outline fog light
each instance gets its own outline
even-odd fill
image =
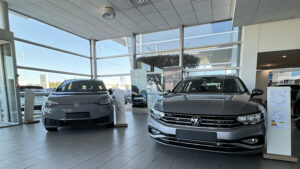
[[[258,143],[259,139],[257,138],[250,138],[242,140],[241,139],[242,142],[248,144],[252,145]]]
[[[152,134],[158,135],[159,134],[161,133],[159,131],[155,129],[151,129]]]

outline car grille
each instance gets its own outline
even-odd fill
[[[65,118],[67,119],[71,119],[86,118],[90,118],[90,113],[88,112],[75,112],[73,113],[65,113]]]
[[[169,113],[165,113],[165,116],[160,120],[162,121],[169,124],[173,124],[190,126],[199,127],[203,127],[222,128],[231,128],[236,127],[244,125],[243,124],[236,121],[236,116],[219,116],[203,115],[189,114]],[[194,124],[191,119],[196,117],[200,119],[198,124]]]

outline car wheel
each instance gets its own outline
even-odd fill
[[[111,128],[115,126],[114,123],[109,123],[111,124],[108,124],[105,126]]]
[[[45,127],[46,130],[49,131],[57,131],[58,130],[57,126],[56,128],[49,128]]]

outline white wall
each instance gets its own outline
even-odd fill
[[[255,87],[256,83],[256,74],[257,58],[257,54],[260,52],[275,51],[296,49],[300,49],[300,19],[293,19],[289,20],[252,25],[243,27],[242,34],[242,42],[243,42],[241,50],[241,57],[240,68],[241,66],[240,76],[244,81],[247,87],[251,90]]]
[[[245,27],[244,27],[242,31],[242,43],[243,41],[241,48],[241,57],[240,68],[241,66],[240,72],[240,76],[249,90],[251,91],[255,88],[256,72],[257,59],[258,43],[259,25],[253,25]]]
[[[269,75],[270,70],[264,70],[262,71],[257,71],[256,78],[256,88],[262,89],[264,92],[264,94],[260,96],[257,96],[257,97],[262,99],[263,103],[267,100],[267,89],[268,85]]]

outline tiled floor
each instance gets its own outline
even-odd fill
[[[19,126],[0,129],[0,168],[11,169],[19,169],[23,168],[36,169],[66,169],[70,168],[81,169],[97,168],[106,169],[203,169],[300,169],[300,164],[289,163],[262,159],[260,155],[236,155],[212,153],[177,148],[160,145],[156,143],[147,136],[147,115],[143,114],[133,114],[127,111],[127,120],[129,124],[128,128],[65,128],[61,129],[57,132],[52,132],[48,133],[43,127],[41,123],[37,124]],[[295,146],[294,150],[296,155],[300,158],[300,130],[293,129],[293,133],[294,143],[299,146]]]

